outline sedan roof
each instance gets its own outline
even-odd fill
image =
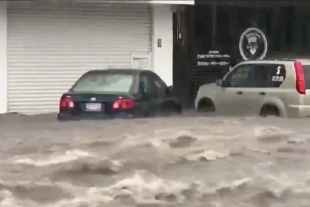
[[[139,74],[141,72],[146,71],[153,72],[149,70],[133,69],[103,69],[101,70],[91,70],[86,73],[103,73],[118,74],[118,73],[121,74],[134,74],[132,75]]]

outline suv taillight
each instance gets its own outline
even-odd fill
[[[296,75],[296,89],[299,94],[305,94],[306,92],[305,77],[303,69],[302,63],[298,62],[294,62],[295,71]]]
[[[73,100],[67,97],[62,97],[60,100],[59,106],[61,110],[66,110],[73,109],[75,108],[75,104]]]
[[[112,109],[117,110],[128,110],[132,109],[134,105],[134,101],[131,99],[119,99],[115,101],[112,105]]]

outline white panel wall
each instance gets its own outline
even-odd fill
[[[153,25],[152,42],[153,46],[152,51],[153,59],[152,57],[153,63],[153,71],[159,75],[166,83],[168,85],[172,85],[173,81],[173,28],[172,11],[170,5],[163,5],[157,4],[152,6],[153,10]],[[158,39],[161,39],[161,43],[162,43],[161,47],[158,47]]]
[[[87,71],[95,69],[114,68],[128,68],[131,64],[131,55],[139,54],[149,57],[152,48],[151,37],[152,29],[151,22],[151,6],[147,4],[118,4],[88,3],[54,4],[50,2],[20,2],[16,3],[8,2],[7,16],[8,26],[7,36],[8,48],[8,111],[26,114],[51,113],[58,111],[59,96],[70,88],[79,77]]]
[[[152,6],[153,14],[153,23],[152,46],[152,51],[153,71],[157,73],[168,85],[172,85],[173,81],[173,36],[172,13],[171,6],[166,4],[155,4]],[[0,113],[7,113],[7,11],[6,2],[0,0]],[[157,47],[158,39],[161,39],[162,43],[162,47]]]
[[[7,111],[7,11],[6,2],[4,1],[0,1],[0,114],[8,112]]]

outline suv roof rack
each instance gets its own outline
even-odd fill
[[[244,60],[247,61],[295,61],[295,59],[283,58],[266,58],[264,59],[250,60]]]
[[[262,61],[271,60],[275,60],[273,59],[255,59],[257,60],[253,59],[255,60],[244,60],[241,62],[254,61]]]
[[[289,58],[265,58],[267,59],[263,59],[251,60],[244,60],[244,62],[249,61],[294,61],[292,62],[297,61],[297,59]]]
[[[288,58],[282,58],[282,60],[287,61],[296,61],[296,59]]]

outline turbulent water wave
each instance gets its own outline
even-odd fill
[[[80,158],[90,158],[94,157],[94,156],[87,152],[85,152],[78,150],[69,150],[62,153],[57,153],[50,155],[49,155],[45,158],[40,157],[36,157],[36,155],[34,155],[34,158],[29,158],[29,156],[26,158],[21,158],[21,157],[15,160],[15,163],[20,164],[31,165],[39,167],[54,165],[62,163],[64,163],[79,159]]]
[[[27,122],[25,129],[21,121],[17,124],[18,130],[11,127],[0,126],[1,145],[0,162],[0,206],[7,207],[115,207],[141,206],[154,207],[170,206],[225,207],[275,207],[310,206],[310,165],[308,161],[310,142],[310,134],[306,121],[274,119],[263,119],[251,117],[239,118],[205,117],[191,118],[161,118],[133,121],[93,122],[76,122],[63,125],[59,123],[46,121],[37,126],[34,120]]]
[[[34,182],[29,182],[25,181],[21,182],[12,182],[10,183],[2,181],[0,185],[0,190],[1,188],[2,193],[9,195],[11,200],[14,197],[19,199],[22,200],[24,199],[34,201],[40,203],[47,203],[66,198],[71,198],[71,194],[60,187],[52,183]]]
[[[261,182],[269,182],[269,185],[256,188],[257,182],[254,178],[245,177],[230,182],[216,183],[205,183],[201,181],[196,181],[188,183],[177,180],[169,180],[161,178],[147,171],[137,171],[130,177],[118,181],[113,185],[105,187],[95,187],[80,189],[77,187],[63,185],[62,187],[72,191],[73,198],[62,198],[55,202],[51,202],[48,204],[41,203],[40,206],[61,207],[68,205],[76,207],[87,206],[102,206],[127,204],[138,205],[151,205],[158,204],[159,206],[188,204],[195,202],[201,206],[204,204],[218,204],[218,206],[225,206],[230,202],[235,205],[250,206],[250,201],[255,206],[260,206],[262,202],[272,201],[276,203],[276,201],[286,201],[290,202],[288,198],[296,196],[301,199],[306,197],[310,189],[304,189],[305,185],[296,186],[284,180],[288,178],[265,177]],[[2,191],[6,198],[0,203],[4,205],[18,206],[13,195],[16,195],[13,190]],[[32,198],[32,201],[36,199]]]

